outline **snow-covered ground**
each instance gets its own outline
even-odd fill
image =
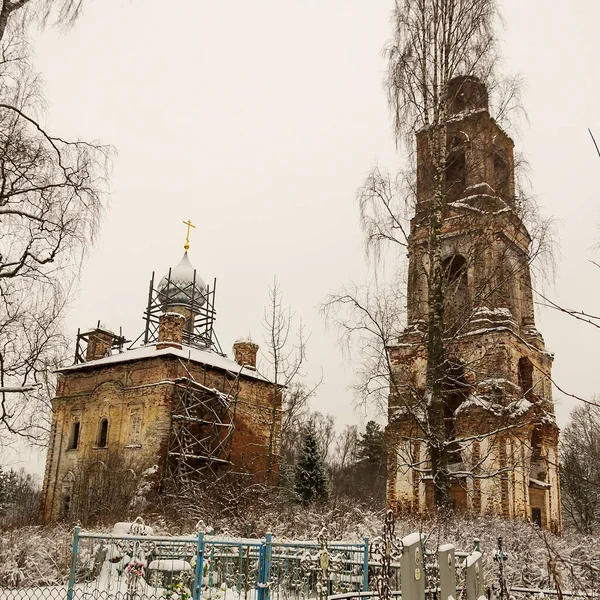
[[[552,589],[559,582],[563,590],[592,590],[600,587],[600,539],[567,531],[560,537],[544,533],[523,522],[494,519],[456,517],[452,519],[422,521],[414,517],[406,517],[396,521],[396,534],[399,538],[411,532],[422,531],[429,534],[429,547],[434,548],[440,543],[453,543],[458,550],[471,551],[474,538],[479,539],[484,561],[484,582],[496,581],[498,565],[493,559],[498,537],[502,536],[508,559],[505,566],[508,585]],[[64,598],[69,571],[72,531],[66,525],[45,528],[31,527],[0,533],[0,600],[47,598]],[[307,509],[288,515],[265,515],[265,521],[256,521],[254,533],[258,538],[271,528],[275,541],[290,538],[314,540],[324,520],[328,523],[329,540],[344,539],[361,543],[364,536],[372,539],[382,532],[382,514],[340,507],[324,513]],[[111,590],[117,597],[127,592],[127,580],[121,563],[120,572],[114,572],[117,562],[109,562],[102,572],[93,572],[93,577],[77,587],[76,597],[97,597],[101,590]],[[215,573],[211,586],[205,577],[203,594],[212,598],[221,597],[236,599],[244,595],[244,586],[231,585],[226,588]],[[215,525],[220,538],[237,536],[236,541],[242,539],[247,530],[235,523],[224,521]],[[146,586],[144,594],[165,596],[169,594],[163,586],[139,583]],[[158,521],[154,531],[159,535],[184,534]],[[255,594],[254,583],[245,586],[250,596]],[[188,530],[190,542],[195,538],[194,531]],[[189,571],[186,565],[178,564],[182,571]],[[195,566],[188,560],[190,569]]]

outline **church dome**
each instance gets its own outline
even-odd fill
[[[187,252],[185,252],[179,264],[170,270],[170,278],[168,273],[162,278],[158,286],[158,291],[159,297],[163,305],[164,310],[168,310],[172,307],[177,306],[186,306],[191,308],[192,305],[200,307],[204,305],[206,301],[207,285],[195,270],[190,261]]]

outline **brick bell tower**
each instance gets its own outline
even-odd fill
[[[488,109],[488,95],[484,84],[474,77],[458,77],[449,82],[448,101],[450,116],[447,128],[441,239],[444,283],[444,318],[446,369],[444,404],[444,425],[451,479],[451,501],[456,510],[476,514],[488,514],[532,520],[545,528],[560,532],[561,524],[558,460],[558,430],[554,415],[550,374],[553,356],[546,351],[542,336],[536,331],[530,270],[532,240],[522,220],[520,207],[515,197],[513,143],[492,118]],[[433,506],[433,485],[426,440],[426,349],[428,314],[428,241],[434,177],[427,129],[417,132],[417,202],[410,233],[407,302],[408,324],[397,345],[388,348],[394,383],[389,399],[387,503],[394,511],[428,512]]]

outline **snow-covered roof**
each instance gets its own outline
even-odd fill
[[[170,355],[180,358],[231,372],[262,381],[269,381],[256,371],[240,365],[236,362],[215,352],[184,346],[180,349],[170,347],[158,350],[154,344],[144,346],[95,360],[58,369],[58,372],[63,373],[101,366],[106,366],[119,363]]]

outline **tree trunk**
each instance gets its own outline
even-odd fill
[[[433,204],[429,219],[428,333],[427,342],[427,419],[430,430],[429,441],[429,450],[434,490],[434,501],[438,509],[450,505],[450,487],[444,417],[444,384],[446,377],[446,360],[444,342],[444,275],[442,269],[442,229],[444,194],[444,180],[446,145],[446,127],[433,127],[430,136],[430,147],[434,170],[434,185]]]

